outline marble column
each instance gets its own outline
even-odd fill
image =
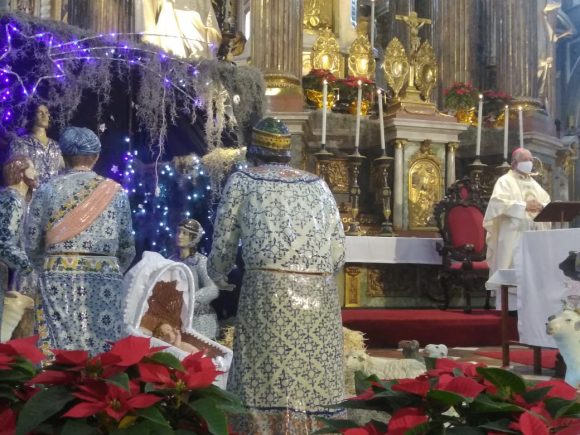
[[[446,186],[448,187],[452,185],[456,180],[456,168],[455,161],[456,151],[460,143],[454,142],[450,142],[447,144],[446,165]]]
[[[496,0],[491,4],[493,12],[498,19],[498,28],[497,41],[502,41],[497,46],[497,89],[507,92],[516,98],[537,98],[538,38],[537,28],[538,24],[538,13],[537,0]]]
[[[478,74],[479,68],[477,44],[483,42],[479,40],[478,23],[479,0],[432,0],[432,32],[433,44],[439,64],[439,101],[443,101],[443,90],[450,87],[454,82],[470,82],[479,87],[479,79]]]
[[[394,144],[395,153],[394,162],[393,207],[393,224],[394,228],[399,229],[403,228],[403,208],[404,170],[404,147],[407,141],[404,139],[395,139]]]
[[[270,91],[266,93],[272,95],[288,94],[301,95],[302,54],[303,36],[303,0],[251,0],[251,64],[262,71],[268,88],[280,90],[275,92]],[[289,101],[279,98],[279,107],[269,107],[274,111],[293,111],[294,107],[289,107]]]

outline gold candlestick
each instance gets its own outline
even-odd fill
[[[328,179],[328,169],[330,161],[334,154],[326,150],[326,144],[321,144],[320,150],[316,153],[314,155],[319,165],[319,174],[320,178],[328,184],[329,180]]]
[[[390,221],[391,211],[390,203],[391,195],[391,190],[388,184],[388,172],[392,162],[393,158],[386,155],[386,151],[383,149],[383,154],[374,160],[375,165],[376,165],[381,177],[382,183],[381,191],[382,209],[384,220],[381,225],[381,232],[377,235],[385,237],[390,237],[395,235],[393,232],[392,225]]]
[[[360,187],[358,184],[358,178],[362,163],[366,157],[360,154],[357,147],[354,153],[347,156],[351,173],[350,188],[349,190],[350,194],[352,221],[345,235],[354,236],[361,236],[363,233],[360,228],[359,223],[357,219],[359,214],[359,202],[361,191]]]
[[[470,176],[479,189],[481,186],[481,180],[484,169],[488,166],[481,162],[479,156],[476,156],[474,161],[468,166],[470,169]]]

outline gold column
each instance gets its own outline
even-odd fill
[[[450,87],[455,82],[470,82],[477,86],[479,81],[477,76],[478,68],[477,55],[478,31],[478,2],[473,0],[432,0],[433,32],[433,44],[439,65],[439,101],[442,101],[443,90]]]
[[[270,95],[292,94],[301,96],[302,49],[303,43],[303,0],[251,0],[251,40],[252,64],[263,72]],[[272,110],[289,111],[295,110],[286,104],[280,104],[280,107],[271,107]],[[272,89],[280,89],[273,92]]]
[[[515,97],[537,97],[538,40],[537,30],[538,20],[538,13],[537,0],[496,0],[490,4],[492,11],[498,18],[498,30],[497,41],[501,41],[497,46],[497,89],[504,91]]]

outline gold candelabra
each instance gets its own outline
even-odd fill
[[[329,183],[328,176],[328,169],[330,161],[334,154],[328,151],[325,144],[321,144],[320,150],[316,153],[314,155],[319,165],[319,177],[323,180],[328,184]]]
[[[377,235],[385,237],[389,237],[394,236],[392,225],[390,221],[391,211],[390,203],[391,195],[391,190],[388,184],[388,174],[393,158],[386,155],[386,151],[382,150],[382,155],[374,160],[374,162],[380,175],[382,183],[381,193],[382,205],[382,209],[384,220],[381,225],[381,232]]]
[[[481,162],[478,154],[472,163],[468,166],[470,170],[470,177],[474,182],[478,188],[482,188],[481,180],[482,182],[482,176],[483,172],[487,165]]]
[[[362,163],[366,157],[360,154],[358,148],[355,148],[354,154],[347,155],[349,167],[351,173],[350,182],[350,190],[349,188],[351,205],[352,220],[346,233],[346,235],[353,236],[361,236],[363,233],[360,228],[359,223],[357,219],[359,214],[359,202],[361,191],[360,187],[358,184],[358,178]]]

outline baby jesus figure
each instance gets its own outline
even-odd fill
[[[169,323],[160,323],[153,331],[152,335],[157,338],[170,344],[186,352],[191,353],[195,353],[199,351],[199,349],[192,345],[188,343],[182,341],[181,335],[181,331],[177,328],[172,327]]]

